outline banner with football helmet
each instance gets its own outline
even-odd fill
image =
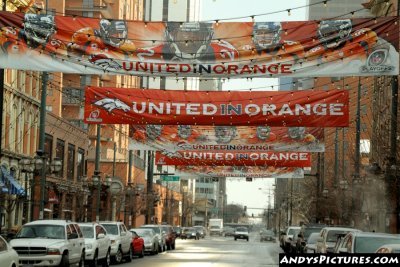
[[[265,125],[283,127],[347,127],[349,122],[349,90],[313,90],[291,91],[198,91],[139,89],[117,88],[107,88],[88,86],[85,91],[85,106],[84,119],[86,123],[95,124],[128,124],[145,125],[149,124],[170,125],[219,125],[238,126]]]
[[[0,68],[87,74],[115,74],[166,77],[243,77],[320,77],[398,75],[399,63],[398,42],[399,44],[398,17],[361,18],[312,21],[266,22],[155,22],[133,21],[16,13],[0,11]]]
[[[155,157],[155,165],[176,165],[203,166],[263,166],[286,167],[311,167],[311,153],[305,152],[237,152],[215,151],[178,151],[174,153],[163,152],[157,151]]]
[[[179,165],[175,167],[175,175],[182,177],[189,176],[198,175],[204,177],[242,177],[265,178],[304,178],[304,169],[297,167],[285,167],[263,166],[191,166]]]
[[[130,138],[129,143],[129,149],[134,150],[157,150],[171,152],[186,150],[207,151],[252,151],[256,152],[275,151],[304,152],[325,152],[324,135],[324,128],[289,127],[272,127],[264,125],[258,126],[209,126],[187,125],[148,125],[130,125],[129,134]]]

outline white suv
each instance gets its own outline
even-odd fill
[[[19,256],[19,264],[23,266],[59,266],[66,267],[78,263],[80,267],[84,267],[85,249],[85,242],[82,233],[78,224],[65,220],[39,220],[25,224],[16,235],[15,238],[10,241],[10,245],[16,250]]]
[[[110,237],[108,236],[106,231],[104,227],[97,223],[78,223],[81,229],[83,236],[85,240],[85,250],[86,254],[85,259],[85,263],[89,264],[89,266],[94,267],[98,266],[98,262],[100,261],[103,267],[109,267],[110,263],[111,243]]]
[[[127,230],[123,222],[117,222],[111,221],[109,222],[100,222],[101,225],[106,229],[107,233],[111,240],[111,254],[112,260],[116,263],[121,263],[124,256],[129,263],[132,259],[133,255],[132,240],[132,233]]]

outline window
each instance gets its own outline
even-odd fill
[[[7,245],[4,239],[2,238],[0,238],[0,252],[3,252],[7,250]]]
[[[47,159],[52,159],[52,150],[53,146],[52,148],[53,142],[53,136],[49,135],[50,134],[45,134],[45,138],[44,149],[45,155],[49,158]]]
[[[65,142],[63,140],[59,139],[57,139],[56,148],[56,157],[62,160],[62,164],[61,169],[58,173],[57,176],[62,176],[62,175],[64,172],[64,160],[65,146]]]
[[[74,172],[75,154],[75,146],[72,144],[68,144],[68,148],[67,165],[67,179],[69,180],[73,180],[74,178]]]
[[[77,168],[77,176],[79,181],[81,178],[85,173],[85,157],[84,153],[85,153],[84,149],[80,148],[78,148]]]
[[[48,105],[46,105],[46,111],[51,112],[53,111],[52,106]]]

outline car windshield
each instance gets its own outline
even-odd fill
[[[307,240],[307,244],[316,244],[318,237],[320,236],[319,233],[314,233],[310,234],[310,235]]]
[[[82,232],[84,238],[94,238],[94,232],[92,227],[90,226],[84,226],[80,225],[80,228]]]
[[[293,229],[289,229],[288,235],[294,235],[297,230],[298,229],[295,229],[291,228]]]
[[[59,239],[65,239],[65,230],[64,226],[60,225],[26,225],[21,228],[21,229],[16,236],[16,238],[40,238]]]
[[[306,228],[304,231],[304,238],[306,239],[313,233],[319,233],[322,228]]]
[[[161,234],[161,231],[160,227],[145,226],[142,226],[142,228],[153,229],[157,234]]]
[[[326,242],[336,242],[338,238],[339,235],[341,234],[345,234],[349,232],[350,231],[340,230],[330,230],[329,232],[328,230],[327,238]]]
[[[236,228],[236,231],[241,232],[247,232],[248,231],[247,228],[243,227],[240,227]]]
[[[150,237],[152,236],[151,231],[152,230],[144,229],[136,229],[134,230],[140,237],[144,237],[146,236]]]
[[[107,233],[107,234],[112,235],[118,235],[118,226],[113,224],[102,224],[102,226],[106,229]]]
[[[373,253],[381,246],[385,244],[400,244],[400,237],[383,237],[371,236],[369,237],[360,237],[356,238],[355,243],[355,253]]]
[[[262,233],[266,235],[274,235],[274,233],[270,230],[264,230]]]

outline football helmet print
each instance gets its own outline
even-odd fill
[[[101,38],[102,38],[105,43],[115,47],[119,47],[121,45],[126,41],[128,34],[127,26],[125,21],[119,20],[112,20],[102,19],[100,22],[100,30],[99,28]]]
[[[54,16],[50,15],[25,14],[24,19],[24,30],[27,40],[28,44],[32,45],[33,44],[45,44],[49,41],[51,37],[56,31],[56,27],[55,23]]]
[[[225,144],[229,143],[235,138],[236,134],[236,127],[234,126],[215,126],[214,128],[216,140],[217,143],[221,143]]]
[[[192,134],[192,130],[191,125],[178,125],[178,136],[181,138],[186,139]]]
[[[319,24],[318,32],[317,34],[320,41],[329,48],[333,48],[338,46],[346,42],[351,33],[352,29],[352,24],[350,19],[345,19],[343,20],[331,20],[321,21]]]
[[[305,127],[288,127],[288,134],[290,138],[298,140],[304,139],[305,135]]]
[[[166,39],[169,43],[171,50],[181,57],[192,57],[201,56],[201,53],[204,53],[211,42],[214,32],[211,24],[207,23],[193,22],[187,22],[183,23],[177,22],[169,22],[166,26],[166,32],[165,30]]]
[[[254,23],[253,28],[252,38],[254,43],[258,48],[263,49],[264,49],[278,45],[280,42],[281,25],[280,23],[270,22],[261,22],[259,23]]]
[[[261,140],[267,140],[269,137],[271,132],[271,128],[268,126],[257,126],[256,131],[257,138]]]
[[[163,126],[161,125],[146,125],[146,134],[148,139],[152,141],[156,140],[161,134],[163,129]]]

